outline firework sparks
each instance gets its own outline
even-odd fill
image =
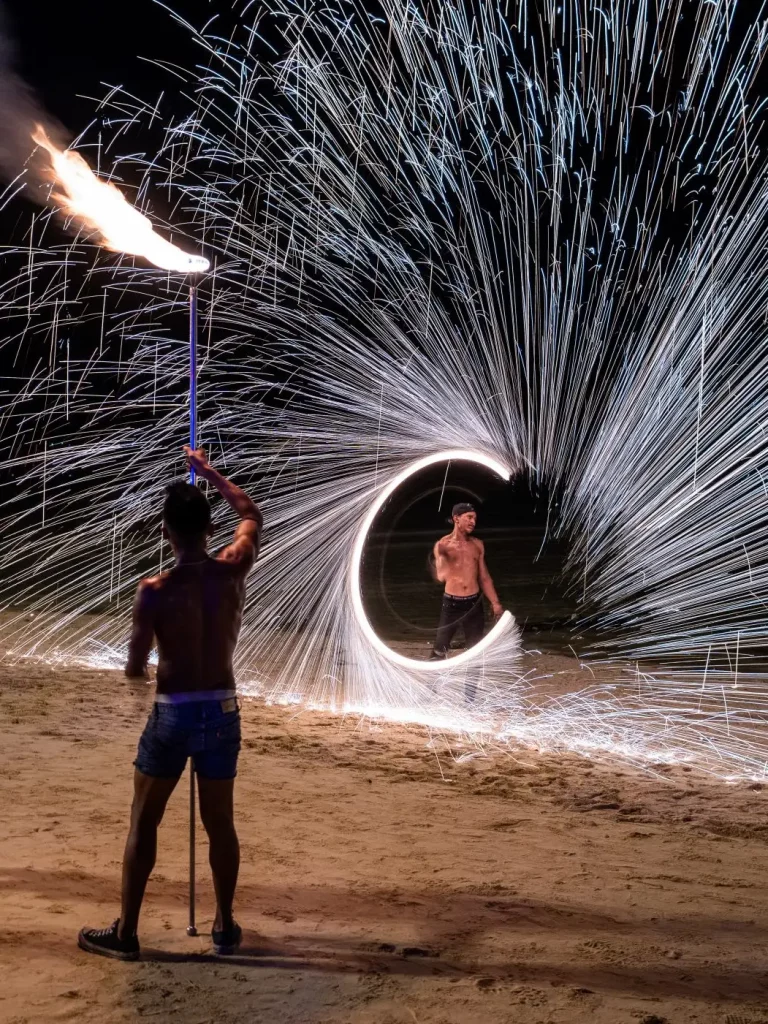
[[[233,14],[231,39],[197,37],[210,56],[208,73],[188,72],[198,98],[184,119],[128,95],[111,96],[143,143],[163,124],[154,157],[120,161],[142,197],[165,188],[180,232],[204,236],[217,265],[208,289],[200,397],[204,440],[263,500],[270,533],[254,582],[260,598],[247,608],[238,671],[247,688],[268,697],[405,717],[555,747],[694,760],[722,773],[762,773],[768,682],[753,671],[764,650],[768,576],[768,350],[764,344],[768,286],[763,267],[768,238],[764,108],[765,5],[736,19],[736,4],[714,0],[683,24],[681,1],[518,5],[514,18],[493,2],[332,1],[320,8],[277,0],[271,5],[280,53],[263,56],[253,13]],[[3,602],[20,610],[6,628],[8,650],[73,658],[122,648],[128,595],[141,573],[156,565],[158,486],[170,475],[186,409],[174,338],[183,301],[177,282],[146,284],[130,265],[107,266],[80,244],[52,250],[40,215],[27,236],[8,249],[0,302],[7,346],[23,343],[33,362],[8,380],[0,444],[18,491],[4,506],[0,545]],[[541,705],[519,668],[517,631],[507,630],[476,658],[432,674],[393,661],[363,631],[350,591],[350,560],[369,514],[386,487],[414,463],[450,449],[479,452],[515,473],[546,480],[560,501],[550,509],[550,532],[573,538],[569,564],[584,623],[598,631],[591,653],[616,660],[614,680]],[[618,659],[671,663],[626,679]],[[66,353],[75,330],[94,347]],[[42,557],[32,566],[23,553],[31,540]]]

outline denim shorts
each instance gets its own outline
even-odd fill
[[[201,778],[224,780],[235,778],[241,743],[240,710],[223,711],[223,702],[218,700],[206,700],[180,704],[154,704],[138,746],[138,750],[134,765],[143,774],[154,777],[177,778],[181,776],[188,758],[192,758],[195,769]]]

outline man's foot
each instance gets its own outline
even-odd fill
[[[240,945],[242,940],[242,928],[234,922],[229,928],[218,930],[214,928],[212,931],[212,940],[215,953],[222,955],[230,955],[236,952]]]
[[[86,951],[126,961],[139,960],[140,950],[139,942],[136,935],[122,940],[118,937],[119,919],[108,928],[99,930],[83,928],[80,932],[78,938],[78,944],[80,948]]]
[[[447,660],[447,652],[438,652],[433,649],[430,655],[428,660]]]

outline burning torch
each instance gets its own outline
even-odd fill
[[[132,206],[116,186],[97,177],[82,156],[70,150],[61,150],[53,144],[42,127],[37,126],[32,136],[34,142],[48,153],[51,161],[53,184],[52,198],[70,218],[98,236],[98,243],[111,251],[142,257],[160,269],[192,276],[189,297],[189,442],[192,449],[197,448],[197,276],[209,270],[209,261],[202,257],[188,254],[156,233],[149,219]],[[189,866],[189,922],[187,933],[192,936],[197,934],[195,922],[195,810],[196,790],[194,764],[190,760],[190,843]],[[195,470],[190,468],[190,482],[195,484]]]

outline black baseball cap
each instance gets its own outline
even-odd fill
[[[468,513],[476,513],[476,509],[471,503],[465,502],[454,504],[451,514],[452,518],[458,516]]]

